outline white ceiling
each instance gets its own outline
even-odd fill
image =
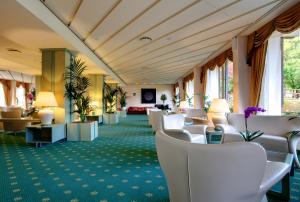
[[[287,0],[166,0],[76,0],[72,1],[50,0],[44,0],[45,5],[61,19],[72,30],[127,83],[173,83],[180,77],[192,69],[196,64],[203,63],[212,55],[219,51],[230,47],[232,37],[240,33],[278,5],[283,5]],[[153,41],[139,41],[142,36],[150,37]]]
[[[41,53],[40,49],[47,48],[67,48],[77,53],[79,57],[86,61],[90,73],[104,73],[101,69],[96,66],[91,60],[76,50],[70,45],[59,35],[45,25],[15,1],[9,0],[1,0],[0,13],[0,69],[21,72],[26,74],[35,75],[41,74]],[[8,48],[16,49],[21,52],[11,52],[7,50]]]
[[[53,12],[65,25],[118,75],[128,84],[139,83],[155,83],[168,84],[173,83],[181,76],[187,73],[197,64],[203,63],[216,54],[230,47],[232,37],[242,33],[247,34],[257,25],[261,25],[268,16],[277,15],[279,11],[285,10],[300,0],[41,0],[47,8]],[[8,0],[0,0],[6,4],[0,7],[0,68],[3,61],[7,60],[13,64],[9,65],[25,69],[31,68],[39,74],[40,64],[40,48],[62,47],[74,49],[61,38],[14,1]],[[22,54],[9,55],[5,48],[16,48],[21,50]],[[98,66],[89,61],[89,68],[94,71],[100,71]],[[139,41],[142,36],[150,37],[153,41]],[[38,2],[38,0],[31,0],[31,2]]]

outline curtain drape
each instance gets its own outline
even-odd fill
[[[226,61],[227,59],[231,61],[233,61],[233,57],[232,48],[230,48],[220,54],[216,57],[210,60],[202,66],[201,65],[200,72],[200,81],[202,89],[201,90],[201,91],[204,95],[206,91],[207,75],[208,70],[213,70],[217,67],[221,67]],[[202,98],[201,104],[202,108],[204,105],[204,101]]]
[[[281,115],[281,101],[282,83],[281,54],[281,37],[271,37],[268,41],[268,46],[267,50],[265,66],[263,76],[260,99],[259,102],[259,106],[263,107],[267,111],[263,114],[274,115]]]
[[[276,30],[282,33],[289,33],[297,29],[300,25],[300,2],[294,6],[281,14],[265,25],[248,36],[247,51],[247,63],[251,66],[250,75],[250,104],[253,106],[257,106],[259,102],[262,83],[266,55],[267,47],[267,41],[271,34]]]

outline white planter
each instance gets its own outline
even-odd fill
[[[125,111],[121,111],[120,114],[121,119],[122,118],[126,118],[127,114],[126,109]]]
[[[112,125],[120,123],[119,122],[119,117],[117,113],[110,114],[106,113],[104,114],[103,115],[103,123],[106,124]]]
[[[70,141],[93,141],[97,136],[98,138],[98,123],[95,121],[91,122],[78,122],[68,123],[67,126],[67,140]]]
[[[127,109],[127,107],[122,107],[122,111],[126,111]]]

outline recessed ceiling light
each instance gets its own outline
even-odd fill
[[[15,52],[22,53],[20,50],[11,48],[7,48],[7,51],[11,52]]]
[[[140,37],[139,40],[142,41],[148,42],[147,41],[149,42],[152,41],[152,38],[147,36],[142,36],[144,37]]]

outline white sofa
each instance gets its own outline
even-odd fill
[[[293,153],[295,158],[296,167],[300,167],[299,161],[297,155],[297,145],[300,139],[300,134],[295,135],[292,137],[289,136],[289,132],[294,131],[300,131],[300,118],[289,120],[292,117],[286,116],[273,116],[259,115],[255,115],[248,118],[248,130],[253,131],[261,130],[264,134],[258,138],[253,141],[258,142],[267,150]],[[227,116],[227,124],[217,124],[217,127],[221,128],[223,132],[222,143],[231,142],[244,141],[238,131],[245,131],[245,123],[244,114],[230,113]]]
[[[162,120],[162,128],[165,133],[167,133],[172,136],[192,142],[197,143],[206,144],[207,142],[206,137],[206,133],[207,125],[185,125],[185,117],[181,114],[172,114],[170,115],[163,115]]]
[[[289,172],[290,168],[288,164],[277,162],[267,162],[266,152],[261,146],[255,143],[234,143],[210,145],[204,144],[196,144],[174,138],[169,136],[160,130],[156,134],[156,145],[159,162],[166,177],[169,191],[170,202],[197,202],[201,201],[206,202],[256,202],[267,201],[265,194],[272,186],[278,182]]]

